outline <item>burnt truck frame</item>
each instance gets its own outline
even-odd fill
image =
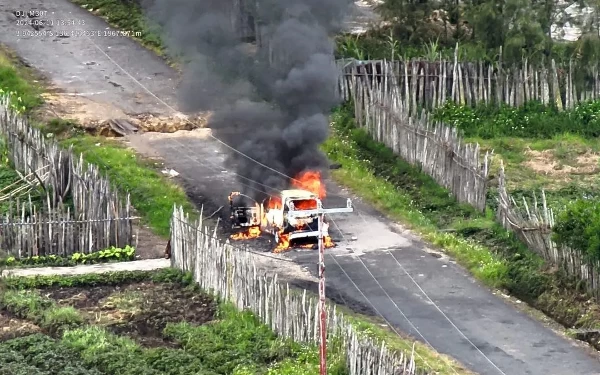
[[[280,207],[263,211],[264,207],[268,207],[273,197],[266,198],[263,202],[252,207],[241,203],[245,201],[239,198],[246,197],[248,202],[255,200],[243,194],[236,192],[230,194],[231,220],[232,228],[237,228],[258,226],[261,230],[274,236],[276,244],[280,242],[280,234],[289,235],[289,241],[310,238],[318,238],[320,234],[319,227],[319,214],[350,213],[354,211],[351,200],[347,199],[346,207],[324,209],[320,198],[315,194],[309,191],[298,189],[282,190],[280,194],[276,199],[280,201]],[[304,201],[314,201],[313,208],[309,209],[300,209],[296,207]],[[328,223],[324,222],[322,230],[323,236],[329,236]],[[266,220],[266,226],[263,220],[263,215]],[[299,224],[303,226],[298,228]]]
[[[231,228],[235,229],[259,226],[261,222],[261,214],[258,203],[255,200],[248,196],[239,192],[233,192],[229,195],[230,209],[230,214]],[[250,201],[256,202],[254,206],[247,206],[245,202]]]
[[[291,189],[289,190],[283,190],[278,198],[281,200],[281,208],[277,209],[272,209],[266,212],[267,218],[267,225],[260,230],[274,235],[275,243],[279,243],[279,238],[280,234],[284,234],[289,235],[289,241],[311,238],[317,239],[320,235],[319,228],[319,214],[344,213],[354,212],[350,198],[347,201],[347,206],[342,208],[323,209],[322,202],[320,198],[315,194],[309,191],[298,189]],[[310,209],[299,209],[296,207],[304,201],[314,201],[314,208]],[[324,237],[329,236],[328,227],[330,226],[324,222],[322,233]],[[303,228],[298,228],[298,224],[304,224]],[[263,202],[262,208],[268,206]],[[269,200],[274,198],[267,198],[265,202]]]

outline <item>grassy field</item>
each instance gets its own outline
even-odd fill
[[[600,133],[600,101],[581,103],[571,110],[559,111],[554,108],[531,102],[519,108],[506,107],[502,108],[468,108],[449,103],[435,110],[434,117],[463,131],[468,141],[479,143],[484,150],[493,150],[497,156],[492,167],[492,174],[497,173],[501,159],[505,166],[510,190],[517,192],[544,189],[557,192],[552,202],[563,204],[568,199],[588,193],[593,196],[599,182],[598,173],[600,169],[600,143],[599,139]]]
[[[319,372],[318,348],[280,339],[249,312],[240,312],[227,303],[220,302],[191,285],[191,276],[168,269],[163,271],[119,273],[64,277],[12,278],[0,284],[3,291],[0,297],[0,323],[4,328],[0,333],[0,373],[36,375],[75,375],[102,374],[177,375],[186,373],[208,375],[273,375],[277,374],[312,375]],[[328,358],[328,374],[347,374],[342,354],[332,342]],[[438,370],[440,374],[468,373],[457,368]]]

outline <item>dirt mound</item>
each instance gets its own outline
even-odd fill
[[[93,100],[89,97],[70,93],[65,93],[54,91],[43,94],[44,106],[37,112],[40,118],[48,120],[55,118],[69,119],[80,128],[89,133],[107,137],[118,137],[138,132],[138,131],[149,132],[171,133],[181,130],[192,130],[205,127],[207,120],[207,115],[201,114],[193,116],[187,116],[180,114],[169,116],[148,113],[136,114],[129,114],[114,106],[99,101]]]
[[[525,153],[528,159],[523,165],[537,173],[557,177],[566,177],[570,175],[586,175],[598,173],[600,170],[599,165],[600,159],[600,155],[588,151],[578,156],[568,165],[557,159],[553,150],[533,151],[535,150],[526,150]]]
[[[15,317],[11,314],[5,311],[0,311],[0,342],[5,341],[19,337],[27,336],[31,334],[41,332],[40,328],[33,324],[25,320],[20,319]]]

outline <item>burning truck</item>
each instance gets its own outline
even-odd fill
[[[251,198],[238,192],[231,193],[229,197],[230,207],[230,216],[232,228],[246,229],[231,236],[232,239],[237,240],[256,238],[265,233],[273,236],[276,247],[274,252],[281,252],[291,248],[294,243],[309,241],[313,243],[309,247],[318,241],[320,232],[319,227],[319,215],[338,213],[348,213],[353,212],[352,202],[348,198],[346,207],[323,209],[322,202],[325,192],[320,180],[320,172],[306,172],[293,181],[292,185],[297,188],[280,191],[279,195],[269,197],[260,203],[256,202]],[[327,249],[335,246],[328,232],[329,225],[324,219],[322,229],[324,245]]]

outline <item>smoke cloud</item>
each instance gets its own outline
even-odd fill
[[[306,170],[319,170],[326,174],[328,162],[318,146],[327,138],[329,126],[328,113],[338,102],[336,87],[338,72],[333,58],[334,46],[330,36],[339,30],[352,0],[189,0],[149,0],[143,4],[150,17],[162,27],[170,52],[179,55],[185,62],[179,101],[184,111],[213,111],[209,124],[215,136],[241,152],[285,175],[293,177]],[[258,164],[230,150],[226,166],[239,174],[240,190],[260,201],[271,192],[265,185],[278,189],[290,187],[289,179]],[[231,16],[238,14],[233,3],[244,3],[246,18]],[[257,33],[261,42],[250,44],[244,37]],[[245,26],[259,26],[253,30],[245,30]]]

